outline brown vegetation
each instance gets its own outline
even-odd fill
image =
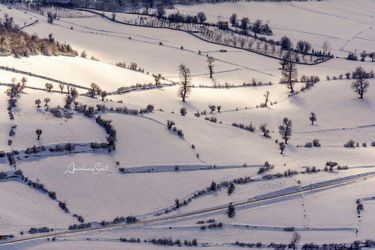
[[[55,41],[52,34],[49,35],[49,38],[45,38],[41,39],[36,34],[32,35],[20,30],[18,26],[14,24],[13,18],[5,14],[3,19],[0,24],[0,55],[3,56],[13,55],[16,57],[26,57],[32,55],[36,55],[40,54],[48,56],[56,56],[60,55],[69,56],[76,56],[77,52],[72,49],[69,44],[63,44]]]

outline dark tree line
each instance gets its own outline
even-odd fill
[[[127,8],[137,9],[144,8],[147,10],[152,8],[156,8],[161,5],[169,8],[173,8],[175,4],[180,4],[189,5],[201,3],[216,3],[221,2],[232,1],[234,0],[73,0],[66,4],[59,4],[53,3],[56,5],[65,5],[81,7],[89,7],[96,8],[104,10],[110,10],[110,11]],[[41,1],[43,5],[52,4],[48,1]]]
[[[242,29],[245,33],[248,29],[249,30],[257,34],[272,35],[273,33],[272,29],[269,27],[268,23],[263,23],[261,20],[257,19],[254,23],[250,23],[250,21],[248,17],[243,17],[242,19],[238,19],[238,18],[237,14],[233,13],[229,19],[230,22],[233,27],[236,27]]]

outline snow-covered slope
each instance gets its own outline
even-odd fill
[[[297,65],[298,75],[319,76],[321,80],[308,90],[300,91],[305,83],[295,83],[296,94],[291,95],[285,85],[279,84],[281,75],[279,61],[251,53],[207,43],[183,32],[127,26],[84,12],[64,12],[64,17],[52,24],[47,23],[46,17],[1,5],[1,11],[14,16],[17,24],[40,20],[24,30],[44,37],[52,33],[56,40],[69,43],[73,48],[99,59],[98,61],[77,57],[55,57],[35,56],[27,58],[1,57],[0,64],[20,71],[1,70],[0,82],[9,84],[14,77],[18,83],[24,75],[28,79],[27,86],[18,97],[12,121],[7,110],[9,97],[5,93],[8,87],[0,85],[0,173],[0,199],[5,202],[0,203],[0,235],[11,234],[19,241],[7,245],[0,239],[0,248],[11,249],[70,249],[74,248],[135,249],[162,249],[166,247],[152,243],[152,239],[167,238],[180,241],[197,239],[197,249],[233,249],[235,241],[252,243],[263,242],[258,247],[270,247],[271,242],[286,244],[299,235],[299,247],[306,243],[350,243],[374,238],[372,227],[374,216],[373,198],[375,149],[374,79],[369,79],[369,88],[362,100],[352,91],[350,79],[330,80],[361,66],[368,72],[375,70],[375,63],[348,61],[340,57],[315,66]],[[345,56],[347,50],[372,50],[373,22],[371,10],[374,6],[371,0],[331,0],[281,3],[247,2],[177,6],[177,10],[186,13],[205,11],[210,21],[222,20],[233,14],[268,21],[277,39],[286,34],[295,42],[301,39],[311,42],[317,49],[327,39],[335,56]],[[193,86],[185,104],[177,95],[180,87],[175,85],[151,89],[140,89],[127,93],[92,98],[84,95],[93,82],[108,92],[127,87],[154,82],[153,74],[161,73],[166,79],[161,82],[179,81],[177,67],[181,62],[191,68]],[[79,95],[72,109],[73,118],[57,118],[51,114],[50,108],[64,106],[67,94],[59,92],[59,81],[79,85]],[[69,152],[45,152],[32,157],[23,152],[27,147],[52,145],[74,143],[78,146]],[[69,213],[65,213],[58,202],[18,177],[8,179],[3,175],[20,169],[27,180],[41,184],[67,206]],[[282,140],[278,130],[285,116],[292,121],[292,134],[284,153],[280,154],[279,144]],[[116,150],[92,149],[114,136],[112,130],[95,120],[98,115],[109,122],[116,131]],[[40,234],[34,235],[26,233],[30,227],[56,227],[59,235]],[[213,88],[215,84],[235,84],[250,83],[254,79],[272,85]],[[67,228],[77,223],[80,215],[85,222],[93,222],[90,230],[74,231]],[[134,62],[145,69],[144,73],[114,66],[118,62]],[[98,109],[92,118],[73,108],[81,104]],[[114,218],[136,215],[140,222],[111,224]],[[209,78],[207,55],[216,57],[214,79]],[[168,121],[173,121],[184,137],[167,128]],[[267,124],[271,138],[265,138],[259,128]],[[231,201],[235,207],[235,217],[229,218],[227,212]],[[139,238],[139,243],[121,243],[120,238]],[[321,147],[304,147],[315,139],[319,140]],[[44,91],[46,82],[52,82],[55,92]],[[317,121],[312,126],[309,118],[311,111],[317,115]],[[267,91],[270,95],[269,106],[262,109]],[[255,127],[253,133],[232,123]],[[48,110],[43,103],[45,97],[51,98]],[[354,148],[343,147],[350,140],[354,140]],[[221,110],[210,111],[210,105],[220,106]],[[35,99],[42,100],[42,107],[36,108]],[[37,139],[36,129],[42,129],[41,139]],[[14,135],[10,135],[11,127],[15,126]],[[32,72],[32,77],[19,71]],[[186,110],[186,115],[181,116],[181,109]],[[153,112],[143,111],[148,106]]]

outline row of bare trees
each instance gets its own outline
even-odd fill
[[[178,67],[178,71],[180,79],[180,88],[178,92],[178,96],[182,98],[182,102],[186,102],[186,99],[191,91],[191,70],[184,64],[180,64]],[[212,56],[207,56],[207,61],[209,73],[209,76],[212,80],[212,77],[213,79],[215,58],[211,57]],[[156,78],[155,81],[156,83]]]

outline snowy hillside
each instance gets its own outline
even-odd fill
[[[240,249],[244,248],[295,249],[358,249],[375,246],[374,224],[375,152],[375,64],[373,0],[328,0],[324,1],[258,2],[237,1],[213,4],[177,5],[172,9],[150,8],[148,15],[140,5],[139,13],[124,13],[82,8],[77,9],[49,7],[33,8],[27,5],[0,5],[0,15],[7,14],[0,22],[0,48],[12,48],[0,58],[0,249]],[[257,19],[268,25],[273,34],[259,34],[252,30]],[[198,12],[204,12],[207,19],[201,22],[193,19]],[[234,12],[238,19],[232,25],[230,21]],[[248,26],[242,24],[244,16],[249,18]],[[62,55],[47,53],[56,48]],[[18,44],[8,44],[15,39],[23,40]]]

